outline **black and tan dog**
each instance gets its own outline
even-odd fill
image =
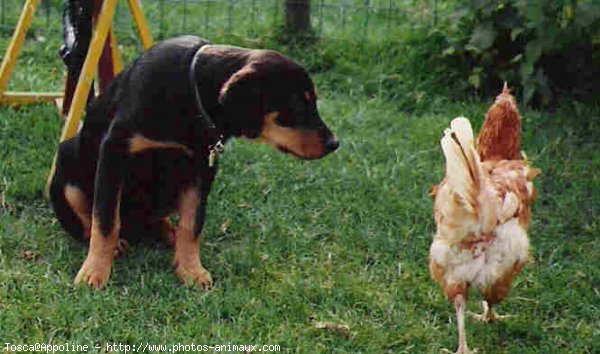
[[[83,126],[76,136],[60,145],[56,169],[51,186],[51,199],[58,218],[65,229],[76,238],[90,240],[88,255],[75,279],[75,283],[86,283],[100,289],[109,279],[115,250],[120,237],[126,238],[130,235],[156,235],[168,237],[171,227],[166,218],[173,213],[179,213],[179,222],[174,230],[175,260],[176,274],[182,281],[207,287],[212,284],[211,276],[202,266],[199,253],[201,231],[204,220],[206,201],[217,169],[213,160],[217,144],[233,137],[242,137],[265,142],[303,159],[318,159],[335,150],[339,144],[318,114],[314,86],[306,71],[299,65],[275,51],[255,50],[212,44],[194,36],[182,36],[159,43],[136,60],[114,80],[110,87],[89,106]]]

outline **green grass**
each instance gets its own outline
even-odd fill
[[[70,284],[86,253],[85,247],[69,239],[57,223],[41,193],[59,132],[59,122],[52,106],[0,110],[2,207],[0,213],[0,327],[4,342],[37,341],[92,343],[96,341],[175,343],[265,343],[282,345],[286,352],[311,353],[437,353],[440,347],[455,346],[453,311],[427,273],[427,250],[434,229],[427,189],[442,177],[443,163],[437,141],[449,118],[463,113],[481,122],[485,103],[443,104],[415,117],[399,111],[394,103],[322,92],[322,114],[342,141],[341,150],[319,162],[304,162],[279,154],[268,147],[235,140],[223,155],[221,171],[210,198],[202,253],[203,261],[216,280],[215,288],[208,293],[179,285],[170,267],[172,252],[141,245],[125,258],[117,260],[108,289],[98,292]],[[470,344],[486,353],[594,353],[599,344],[600,243],[597,217],[598,201],[598,144],[591,138],[598,127],[598,111],[588,124],[577,125],[574,117],[526,112],[524,144],[535,164],[545,171],[538,183],[541,198],[534,206],[534,221],[530,231],[533,248],[533,259],[516,281],[513,292],[500,309],[519,316],[499,325],[467,324]],[[350,325],[349,335],[314,329],[310,317]],[[476,295],[470,309],[478,310]],[[219,226],[229,224],[226,233]]]
[[[451,118],[460,115],[468,116],[478,128],[489,103],[465,98],[459,101],[429,94],[427,85],[414,89],[403,80],[401,47],[385,61],[369,43],[355,49],[347,42],[326,41],[306,51],[278,47],[312,69],[319,93],[321,115],[342,142],[340,150],[320,161],[304,162],[279,153],[269,147],[238,140],[230,143],[222,157],[220,171],[210,197],[202,251],[203,262],[215,280],[215,288],[208,292],[180,285],[171,268],[172,250],[138,245],[128,256],[117,260],[107,289],[97,292],[71,283],[86,254],[86,247],[70,239],[58,224],[41,193],[60,132],[60,120],[53,106],[0,108],[0,343],[71,342],[90,344],[97,342],[211,344],[278,344],[287,353],[439,353],[441,348],[456,348],[456,327],[453,310],[427,272],[427,253],[434,229],[428,190],[443,177],[443,159],[438,140]],[[600,145],[595,133],[600,127],[600,108],[574,104],[552,113],[524,110],[523,145],[534,165],[544,170],[537,182],[541,198],[534,204],[531,229],[532,261],[516,279],[512,292],[498,311],[518,315],[505,323],[488,325],[466,321],[469,344],[483,353],[598,353],[600,346],[600,230],[598,219],[600,187]],[[56,59],[57,43],[50,38],[42,41],[29,39],[10,89],[36,90],[60,89],[60,64]],[[312,319],[349,325],[349,334],[314,328]],[[242,39],[215,36],[214,41],[249,45]],[[480,296],[474,292],[468,308],[478,313]],[[134,47],[124,48],[128,59],[136,52]],[[274,47],[269,40],[254,45]]]

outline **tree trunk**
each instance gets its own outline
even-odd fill
[[[310,22],[311,4],[311,0],[285,0],[285,10],[286,26],[287,30],[291,33],[300,33],[308,31],[311,27]]]

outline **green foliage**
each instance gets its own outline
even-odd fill
[[[544,106],[550,105],[555,97],[564,95],[584,99],[598,98],[600,86],[600,3],[593,0],[572,1],[568,0],[542,0],[538,1],[516,0],[491,1],[487,0],[472,0],[467,4],[459,5],[451,17],[437,28],[420,34],[426,36],[428,43],[442,44],[441,50],[433,53],[433,60],[447,72],[446,81],[462,91],[471,87],[485,94],[496,93],[504,80],[521,90],[525,103]],[[451,79],[461,81],[452,83]]]
[[[139,244],[125,257],[117,260],[108,288],[99,292],[71,283],[86,254],[86,247],[67,236],[41,194],[62,125],[53,105],[0,109],[0,338],[7,342],[149,343],[264,343],[282,345],[282,353],[439,353],[442,347],[454,349],[457,335],[453,309],[427,272],[427,253],[434,227],[428,189],[443,176],[443,157],[437,142],[452,116],[465,115],[479,126],[489,103],[465,99],[472,63],[455,53],[470,42],[462,38],[458,21],[450,27],[441,16],[439,26],[422,26],[412,31],[391,26],[387,37],[362,39],[359,28],[354,39],[324,36],[310,47],[283,46],[257,29],[257,39],[204,31],[201,25],[185,32],[205,35],[214,42],[281,50],[309,68],[319,91],[321,115],[341,140],[341,149],[321,161],[303,162],[269,148],[239,140],[228,143],[209,202],[203,235],[202,260],[217,282],[210,293],[180,285],[171,268],[172,250]],[[533,206],[531,262],[516,279],[510,295],[497,310],[517,316],[501,324],[480,324],[467,319],[468,343],[483,353],[595,354],[600,346],[600,282],[599,195],[600,145],[594,134],[600,127],[600,107],[573,104],[552,114],[523,109],[523,146],[534,165],[544,171],[536,182],[541,197]],[[43,20],[27,42],[9,86],[13,90],[60,90],[64,68],[57,55],[60,35],[49,33],[43,42]],[[117,33],[127,63],[140,52],[137,37]],[[350,325],[350,334],[313,328],[312,319]],[[473,293],[468,310],[480,312],[479,295]],[[9,36],[0,37],[0,49],[5,50]],[[175,11],[166,22],[181,23]],[[204,12],[195,11],[193,18],[204,20]],[[212,6],[210,15],[227,10]],[[174,27],[164,27],[168,36],[174,35]],[[211,2],[194,5],[205,11]],[[454,93],[460,94],[460,100],[450,101]],[[486,43],[484,34],[475,43]],[[147,11],[153,2],[143,2]],[[261,26],[273,28],[262,20]]]

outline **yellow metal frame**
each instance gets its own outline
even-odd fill
[[[107,37],[110,33],[114,74],[118,74],[124,68],[112,27],[112,22],[118,0],[103,0],[101,11],[97,20],[86,58],[81,71],[67,118],[60,137],[61,142],[75,135],[80,121],[83,115],[90,90]],[[58,108],[62,108],[63,93],[47,92],[33,93],[21,92],[5,92],[18,56],[24,42],[26,33],[30,27],[35,13],[41,0],[26,0],[12,38],[2,62],[0,69],[0,104],[4,103],[16,105],[36,103],[46,101],[54,101]],[[129,6],[145,51],[153,45],[153,40],[139,0],[128,0]],[[55,170],[56,155],[55,155],[44,193],[48,195],[50,182]]]
[[[118,49],[116,39],[112,27],[113,18],[118,0],[104,0],[99,16],[96,22],[89,49],[80,74],[68,114],[60,138],[60,142],[68,139],[75,135],[80,121],[83,115],[90,90],[107,37],[110,32],[110,42],[112,49],[113,72],[116,76],[123,68],[123,62]],[[61,92],[5,92],[17,59],[24,42],[25,36],[31,25],[35,13],[41,0],[26,0],[12,38],[2,62],[0,69],[0,104],[21,105],[50,101],[55,103],[57,108],[61,109],[64,96]],[[144,50],[149,49],[153,44],[153,39],[150,32],[147,20],[142,11],[140,0],[128,0],[129,7],[140,37]],[[44,193],[48,195],[50,182],[55,171],[56,155],[55,155]]]
[[[36,11],[40,4],[40,0],[26,0],[12,38],[7,49],[0,68],[0,104],[6,104],[14,106],[44,102],[54,102],[60,109],[64,93],[60,92],[14,92],[6,91],[7,86],[25,39],[26,34],[30,27]],[[105,0],[97,23],[95,33],[102,27],[108,26],[109,30],[112,50],[112,56],[115,76],[123,69],[123,62],[117,47],[116,37],[112,28],[112,21],[117,0]],[[129,7],[140,37],[144,50],[149,49],[153,44],[153,39],[150,32],[147,20],[143,13],[140,0],[128,0]],[[104,15],[105,10],[109,10],[112,6],[112,12],[108,16]],[[71,127],[65,134],[63,131],[63,137],[67,137],[72,131]],[[69,116],[73,116],[77,122],[81,119],[69,112]],[[97,43],[100,53],[104,43]],[[86,77],[84,81],[78,81],[78,85],[86,82],[90,80]],[[81,93],[88,94],[90,88]],[[95,68],[90,74],[95,75]],[[105,40],[107,35],[102,35]],[[92,48],[92,42],[89,47]]]
[[[103,48],[105,44],[108,33],[111,32],[111,42],[113,57],[114,73],[117,74],[122,70],[123,66],[122,60],[118,51],[116,40],[111,27],[112,21],[118,0],[104,0],[101,11],[96,24],[90,45],[75,91],[71,105],[60,139],[61,142],[70,138],[76,134],[79,123],[83,115],[88,96]],[[153,44],[153,40],[148,25],[148,23],[142,11],[139,0],[128,0],[131,13],[136,25],[144,50],[149,49]],[[55,155],[47,181],[44,195],[48,196],[51,181],[55,171],[56,155]]]
[[[0,70],[0,96],[2,96],[7,85],[19,52],[25,39],[26,33],[30,26],[36,10],[39,5],[40,0],[26,0],[14,33],[2,62]]]
[[[118,0],[104,0],[90,44],[87,55],[82,68],[67,118],[63,128],[60,140],[61,142],[71,137],[76,133],[78,124],[84,111],[90,89],[92,85],[102,51],[104,47]]]
[[[141,5],[140,0],[128,0],[128,2],[132,16],[139,34],[144,50],[148,50],[149,48],[153,46],[153,40],[146,17],[144,16]]]
[[[35,13],[41,0],[26,0],[11,41],[7,49],[0,68],[0,103],[10,103],[15,104],[35,102],[49,100],[54,100],[57,94],[47,95],[39,95],[32,93],[24,93],[4,92],[7,86],[18,56],[25,39],[26,34],[32,22]]]
[[[2,95],[0,99],[0,103],[17,106],[29,104],[33,104],[42,102],[55,101],[63,98],[63,92],[31,92],[33,93],[25,92],[13,92],[7,91]]]
[[[111,27],[112,21],[118,0],[104,0],[100,14],[98,18],[90,44],[75,91],[70,109],[60,139],[61,142],[70,138],[75,135],[80,121],[84,111],[87,99],[104,45],[108,34],[111,33],[111,42],[113,57],[114,73],[117,74],[122,70],[123,66],[122,60],[118,51],[115,37]],[[151,36],[147,21],[142,11],[139,0],[128,0],[132,16],[136,24],[145,51],[153,45],[153,40]],[[54,163],[51,171],[50,178],[54,170]]]

